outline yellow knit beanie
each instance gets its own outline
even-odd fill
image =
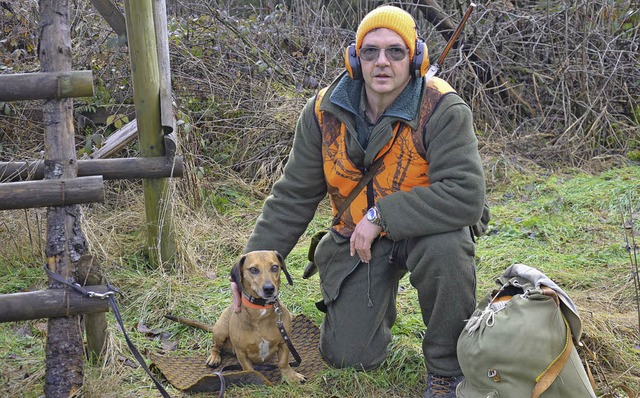
[[[392,30],[401,36],[409,49],[410,58],[412,59],[415,53],[417,36],[417,27],[414,19],[409,13],[398,7],[387,5],[376,8],[365,16],[360,23],[356,32],[356,49],[358,56],[361,48],[364,36],[369,32],[378,28],[386,28]]]

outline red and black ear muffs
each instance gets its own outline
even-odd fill
[[[416,41],[416,50],[410,64],[410,75],[413,77],[421,77],[425,75],[429,67],[429,62],[426,44],[423,39],[419,38]],[[357,54],[355,42],[351,42],[345,51],[344,55],[345,67],[350,77],[354,80],[361,80],[363,79],[360,59]]]
[[[355,42],[351,42],[346,49],[344,55],[345,67],[351,79],[356,80],[363,80],[361,65],[360,60],[357,54]]]

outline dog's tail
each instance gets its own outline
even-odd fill
[[[177,317],[170,314],[168,314],[164,316],[166,318],[173,321],[186,325],[207,331],[212,332],[213,330],[213,326],[194,320],[192,320],[185,318]]]

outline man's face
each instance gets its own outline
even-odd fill
[[[360,53],[360,57],[364,81],[367,87],[367,91],[369,95],[376,94],[383,96],[391,95],[395,97],[400,94],[410,79],[410,58],[408,49],[402,37],[392,30],[385,28],[380,28],[371,31],[364,36]],[[366,60],[365,52],[375,53],[375,49],[385,49],[385,51],[379,51],[376,58],[372,60]],[[405,54],[403,60],[392,60],[394,55],[399,55],[399,49],[403,49]]]

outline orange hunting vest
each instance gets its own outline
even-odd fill
[[[355,227],[370,207],[374,205],[378,198],[383,197],[397,191],[408,191],[417,186],[429,186],[428,165],[424,143],[424,128],[438,102],[445,94],[455,92],[451,86],[443,80],[434,77],[429,82],[420,107],[418,128],[414,130],[407,124],[398,121],[394,127],[393,137],[378,154],[376,159],[383,156],[382,164],[366,188],[361,191],[342,214],[339,222],[331,228],[344,237],[350,237]],[[320,111],[320,103],[327,90],[327,87],[318,93],[315,104],[315,112],[322,135],[323,168],[334,216],[365,173],[354,165],[347,155],[346,146],[346,126],[330,113]]]

